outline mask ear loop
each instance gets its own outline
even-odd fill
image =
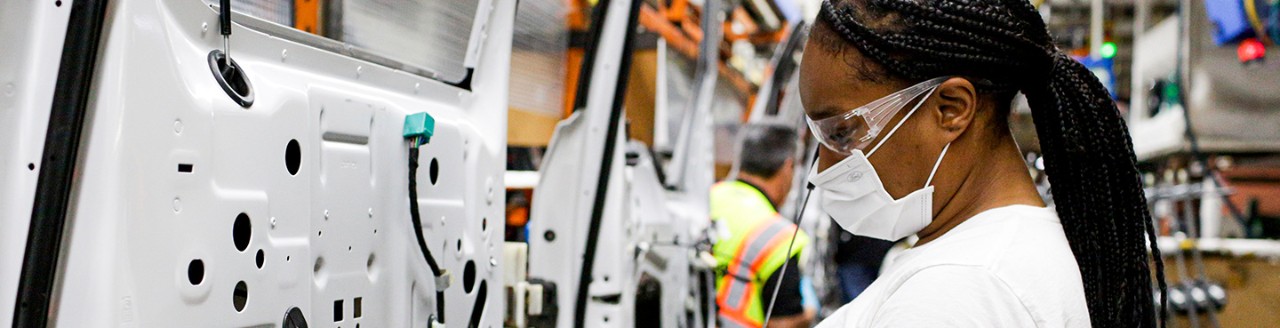
[[[924,187],[926,188],[930,186],[933,179],[940,165],[942,160],[949,149],[950,143],[947,143],[944,147],[938,159],[933,167]]]
[[[936,90],[937,86],[931,87],[929,92],[906,114],[906,116],[895,125],[883,139],[873,147],[871,151],[867,153],[866,157],[868,158],[873,154],[909,119],[927,100]]]

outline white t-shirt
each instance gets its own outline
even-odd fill
[[[1078,266],[1069,246],[1056,212],[1052,209],[1020,205],[990,209],[971,218],[929,243],[906,250],[896,257],[882,275],[851,303],[842,307],[819,324],[818,328],[857,327],[1090,327],[1090,321]]]

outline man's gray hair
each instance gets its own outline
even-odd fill
[[[767,123],[751,123],[743,126],[739,133],[740,137],[739,152],[738,156],[740,173],[745,173],[765,178],[771,178],[780,170],[787,160],[795,156],[799,136],[793,127],[781,124],[769,122]]]

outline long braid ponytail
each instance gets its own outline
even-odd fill
[[[1027,0],[825,0],[817,24],[840,36],[840,44],[828,47],[851,46],[884,69],[883,74],[914,83],[939,76],[964,76],[981,82],[979,91],[1009,94],[1019,90],[1026,95],[1033,116],[1055,202],[1065,232],[1080,269],[1092,324],[1096,327],[1153,327],[1158,314],[1164,314],[1166,303],[1162,292],[1159,313],[1153,305],[1148,247],[1154,255],[1158,288],[1166,290],[1163,269],[1127,126],[1105,88],[1089,70],[1056,48],[1040,15]]]
[[[1152,306],[1146,239],[1154,240],[1154,227],[1148,211],[1127,128],[1105,88],[1087,68],[1060,52],[1055,57],[1055,66],[1047,84],[1039,90],[1023,90],[1031,107],[1045,159],[1046,172],[1053,187],[1053,196],[1067,236],[1080,266],[1094,327],[1120,327],[1149,326],[1156,314]],[[1153,241],[1150,246],[1156,260],[1157,272],[1164,272],[1157,245]],[[1161,290],[1165,289],[1164,274],[1156,274]]]

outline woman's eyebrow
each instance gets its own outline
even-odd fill
[[[810,113],[808,113],[811,119],[818,120],[836,116],[841,113],[846,112],[853,108],[845,108],[833,105],[822,105],[817,107]]]

